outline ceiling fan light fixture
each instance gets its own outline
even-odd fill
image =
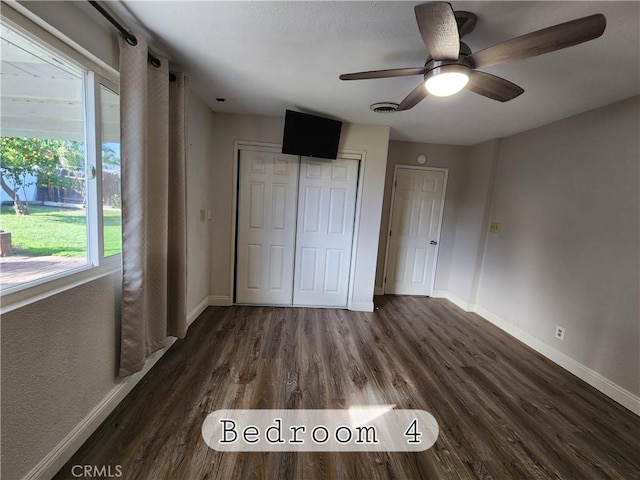
[[[434,96],[443,97],[454,95],[462,90],[467,84],[469,80],[469,68],[463,65],[457,64],[451,64],[434,68],[425,74],[425,87],[428,93]]]

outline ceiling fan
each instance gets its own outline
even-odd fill
[[[454,12],[451,4],[444,2],[432,2],[415,6],[415,13],[420,33],[429,53],[424,67],[390,69],[352,73],[340,75],[340,80],[354,80],[423,75],[425,80],[405,97],[395,110],[400,111],[411,109],[428,95],[447,96],[457,93],[465,87],[476,93],[501,102],[512,100],[524,92],[521,87],[505,79],[480,71],[476,69],[511,61],[519,60],[555,51],[600,37],[606,28],[606,18],[601,14],[591,15],[526,34],[473,53],[460,38],[474,30],[477,19],[473,13],[462,11]]]

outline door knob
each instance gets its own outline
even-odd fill
[[[433,245],[437,245],[438,242],[434,240],[433,240],[429,242],[431,243],[429,244]]]

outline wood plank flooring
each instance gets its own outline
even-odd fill
[[[56,476],[56,480],[73,479],[72,465],[120,466],[124,480],[281,479],[640,479],[640,418],[479,317],[463,311],[441,298],[376,296],[377,312],[367,313],[328,309],[253,307],[211,307],[192,325],[186,338],[177,342]],[[218,409],[326,409],[375,404],[396,404],[396,408],[428,410],[437,420],[441,431],[433,448],[419,453],[378,452],[366,453],[222,453],[208,448],[199,433],[206,415]]]

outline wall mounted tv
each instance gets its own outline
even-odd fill
[[[342,122],[309,114],[286,110],[284,133],[282,145],[282,153],[303,156],[331,159],[336,159],[342,126]]]

